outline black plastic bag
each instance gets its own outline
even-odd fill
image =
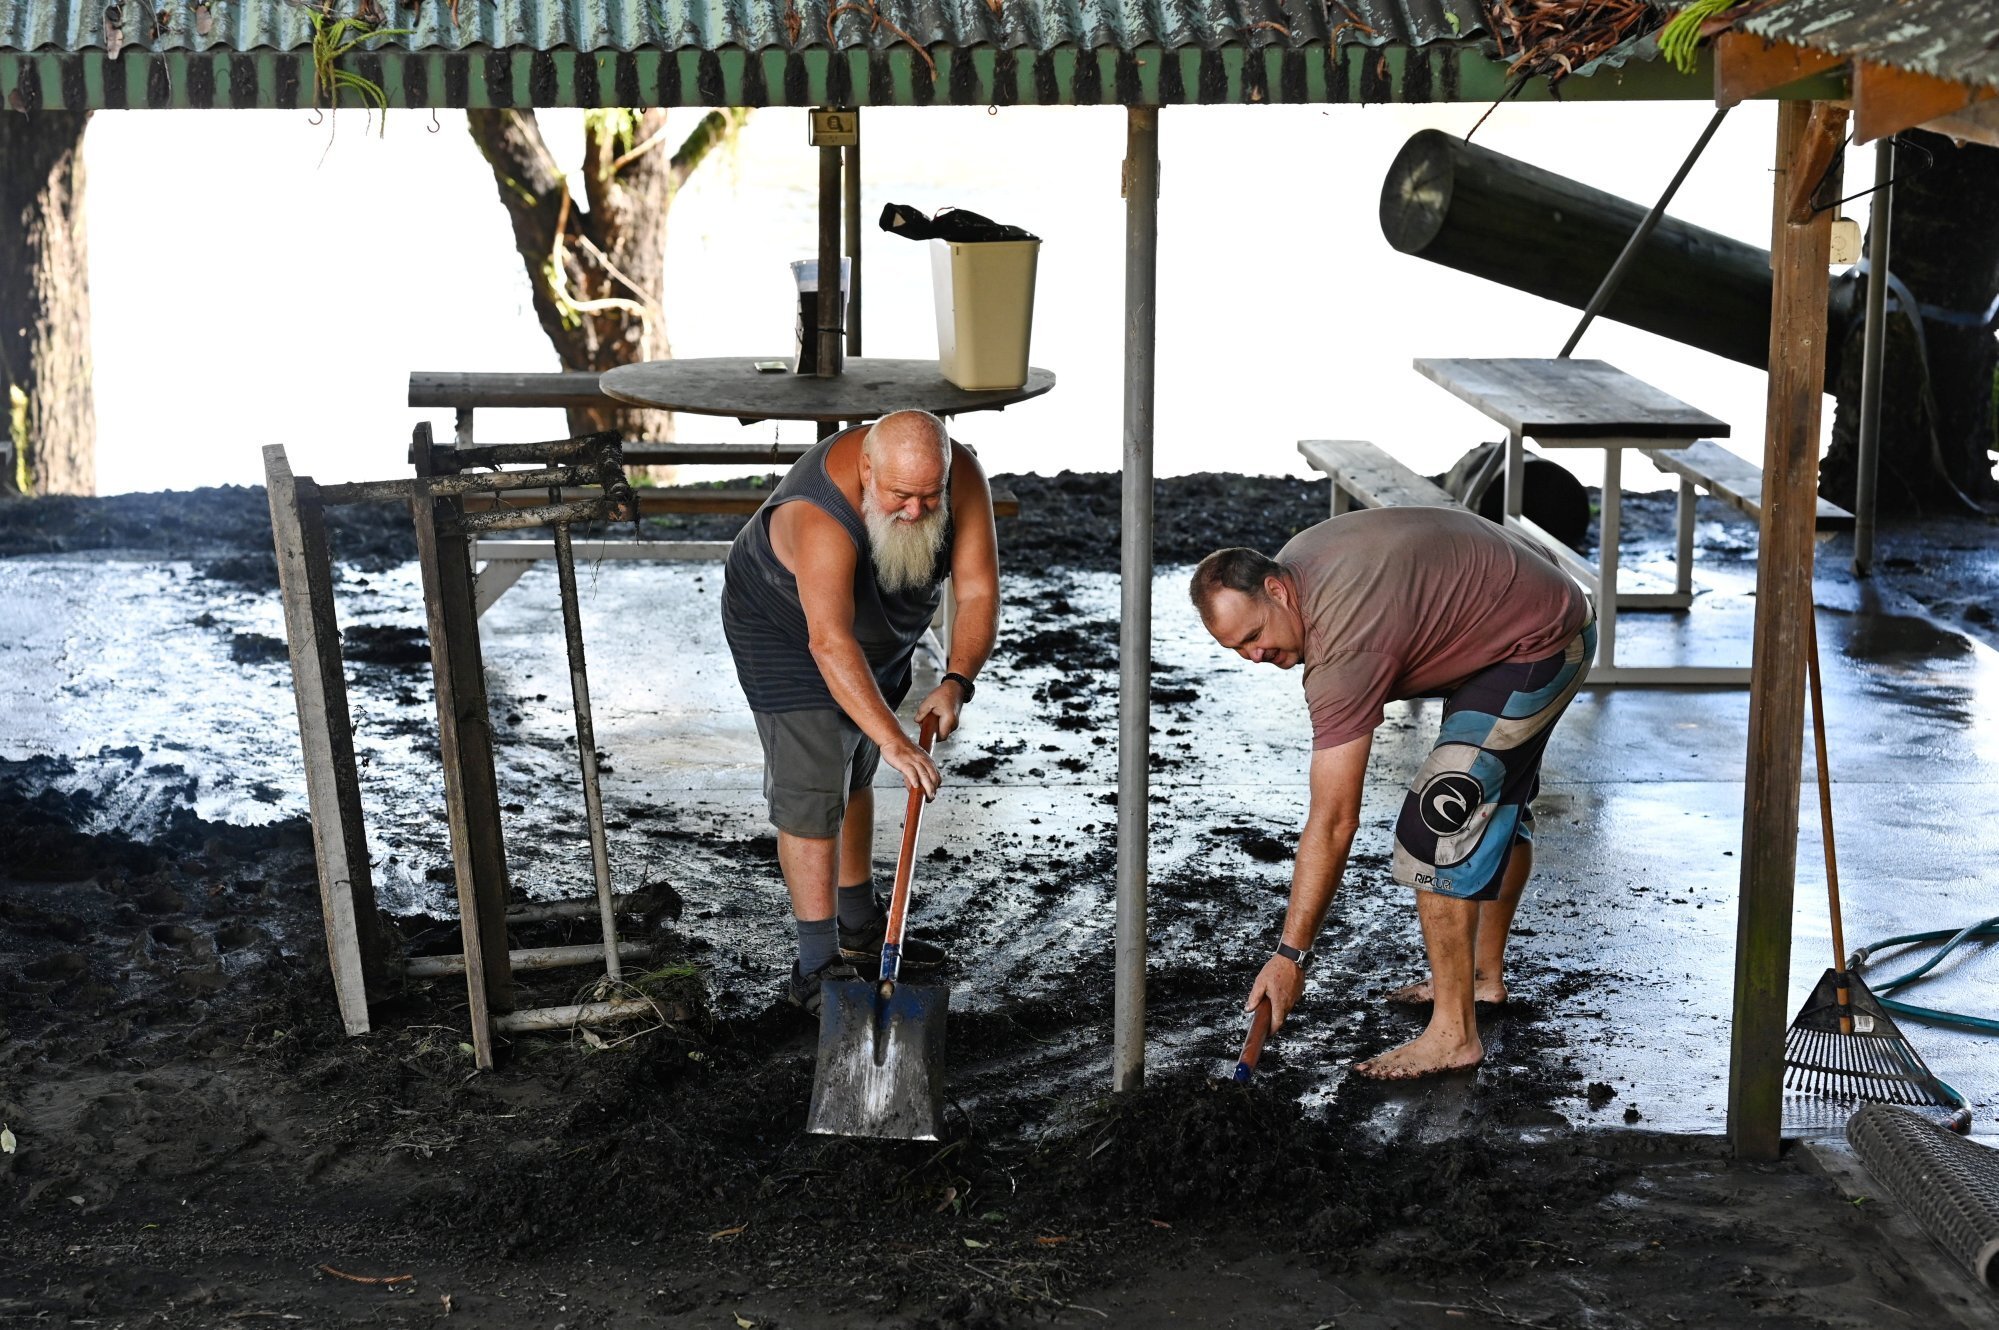
[[[884,207],[879,224],[882,230],[914,240],[937,239],[963,243],[1038,240],[1036,236],[1020,227],[996,222],[982,215],[964,209],[950,208],[940,209],[934,218],[908,205],[890,203]]]

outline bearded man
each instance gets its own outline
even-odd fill
[[[938,766],[900,726],[895,713],[912,683],[912,657],[939,605],[947,576],[957,604],[945,674],[916,710],[917,723],[934,714],[939,739],[953,733],[995,639],[998,605],[997,555],[990,487],[974,455],[950,439],[940,418],[910,409],[832,435],[801,457],[736,537],[726,563],[722,625],[763,746],[765,796],[796,924],[799,952],[783,996],[816,1016],[823,981],[856,977],[852,965],[879,961],[886,916],[872,878],[873,779],[882,760],[930,799],[940,786]],[[945,960],[941,948],[920,938],[904,938],[903,969],[936,968]]]

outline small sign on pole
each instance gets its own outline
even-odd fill
[[[821,149],[858,146],[859,118],[855,110],[843,108],[813,108],[810,113],[810,145]]]

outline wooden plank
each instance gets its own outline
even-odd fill
[[[1841,196],[1838,181],[1828,181],[1828,176],[1844,144],[1847,115],[1844,109],[1835,110],[1829,103],[1816,102],[1794,165],[1788,177],[1789,198],[1787,220],[1795,224],[1807,224],[1818,209],[1814,199],[1823,192],[1828,203]]]
[[[1740,882],[1728,1102],[1728,1132],[1737,1158],[1774,1161],[1781,1147],[1784,1046],[1789,1016],[1789,980],[1809,619],[1812,610],[1813,524],[1816,496],[1831,217],[1824,212],[1801,224],[1787,221],[1788,201],[1815,104],[1788,102],[1780,104],[1773,195],[1773,310]]]
[[[1872,61],[1854,61],[1852,92],[1856,141],[1864,144],[1969,108],[1975,102],[1993,97],[1991,88],[1976,88],[1964,82],[1911,71]]]
[[[1713,44],[1715,71],[1715,101],[1719,107],[1732,107],[1749,98],[1756,97],[1844,64],[1847,56],[1768,39],[1738,30],[1719,34]]]
[[[758,510],[772,491],[760,488],[679,487],[643,487],[635,490],[642,515],[688,514],[749,515]],[[464,512],[490,511],[496,507],[533,507],[548,503],[547,491],[499,495],[481,494],[465,497]],[[1009,491],[996,487],[992,494],[995,517],[1017,517],[1020,501]],[[579,501],[600,496],[598,487],[566,487],[561,492],[562,502]]]
[[[408,405],[412,407],[545,407],[604,406],[605,398],[599,387],[600,374],[589,372],[531,373],[473,373],[412,371],[408,379]]]
[[[1710,441],[1700,440],[1682,449],[1648,448],[1640,450],[1657,468],[1690,479],[1703,489],[1751,517],[1760,517],[1763,485],[1761,468]],[[1823,498],[1816,499],[1816,527],[1821,530],[1851,527],[1855,515]]]
[[[572,541],[576,558],[587,563],[610,560],[657,561],[700,561],[725,559],[731,547],[728,541],[579,540]],[[550,559],[554,558],[554,543],[550,540],[480,539],[473,544],[474,559],[504,562]]]
[[[1297,448],[1313,467],[1329,475],[1333,482],[1370,507],[1419,506],[1462,507],[1449,493],[1366,440],[1302,440]]]
[[[368,1003],[371,987],[379,995],[384,967],[361,803],[323,515],[312,498],[310,478],[294,479],[282,445],[267,445],[263,450],[279,580],[298,717],[321,905],[336,1000],[345,1031],[351,1036],[370,1031]]]
[[[1044,394],[1054,387],[1055,375],[1046,369],[1030,368],[1026,383],[1017,389],[972,392],[959,388],[943,379],[937,360],[855,359],[836,377],[757,372],[752,357],[722,357],[646,362],[605,371],[600,386],[607,396],[642,407],[753,420],[810,420],[828,423],[854,419],[874,419],[895,410],[918,408],[942,415],[1002,408]]]
[[[1531,438],[1676,438],[1727,437],[1730,426],[1603,361],[1574,359],[1465,359],[1421,358],[1414,361],[1416,370],[1507,428]]]
[[[464,540],[439,538],[438,509],[458,501],[418,497],[411,502],[423,586],[437,703],[439,735],[454,872],[461,914],[462,950],[467,959],[467,992],[476,1066],[488,1070],[495,1065],[491,1014],[513,1006],[505,920],[509,889],[492,752],[491,727],[478,639],[469,548]],[[427,422],[417,425],[411,458],[419,475],[431,474],[430,429]]]

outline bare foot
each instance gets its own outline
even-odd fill
[[[1367,1061],[1354,1064],[1353,1070],[1358,1074],[1377,1080],[1408,1080],[1475,1067],[1483,1060],[1483,1046],[1475,1035],[1463,1043],[1433,1037],[1427,1030],[1422,1036]]]
[[[1392,1004],[1415,1006],[1430,1006],[1434,1001],[1431,983],[1427,980],[1407,985],[1390,992],[1384,1000]],[[1474,1002],[1491,1005],[1502,1005],[1508,1000],[1508,989],[1502,979],[1488,978],[1482,973],[1475,978]]]

